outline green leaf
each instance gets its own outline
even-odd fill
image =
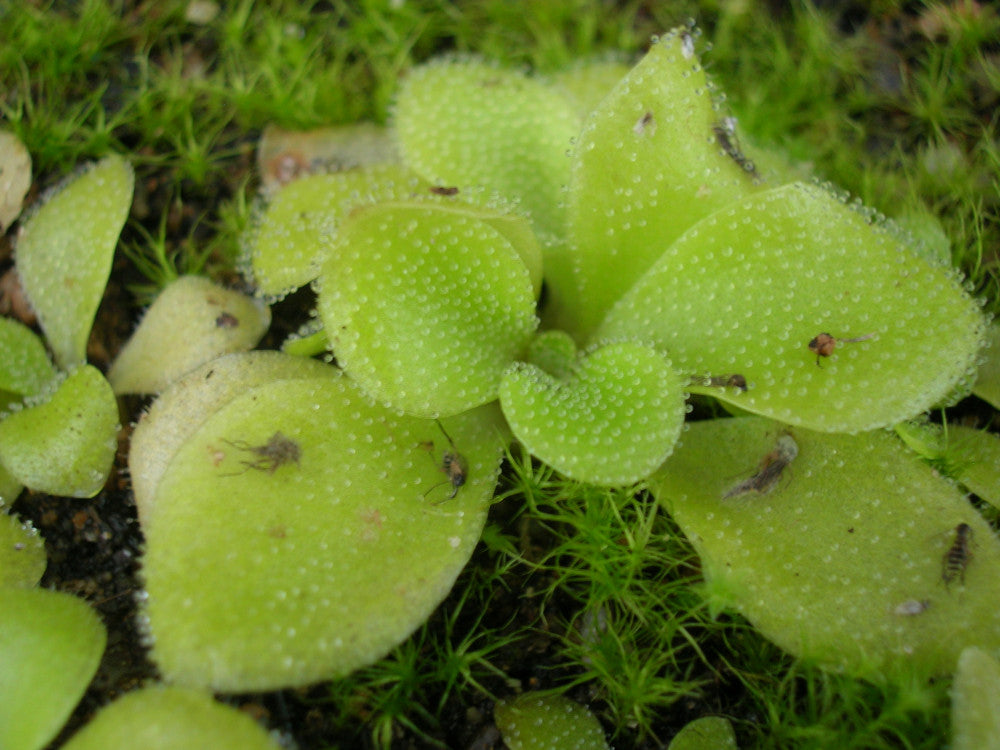
[[[116,394],[137,393],[156,393],[196,367],[223,354],[250,349],[258,343],[270,325],[270,311],[266,306],[243,294],[220,286],[203,277],[182,276],[166,286],[147,311],[137,329],[121,351],[108,372],[108,379]]]
[[[971,647],[961,651],[952,691],[952,750],[983,750],[1000,747],[1000,663],[992,653],[980,648]]]
[[[224,355],[196,369],[166,389],[143,416],[133,432],[130,440],[129,469],[139,518],[144,528],[152,523],[156,490],[162,476],[176,453],[212,413],[250,389],[275,380],[286,379],[330,377],[337,371],[318,361],[284,355],[270,350]]]
[[[703,717],[687,723],[673,739],[666,750],[736,750],[737,746],[735,734],[731,722],[723,717]]]
[[[283,187],[272,199],[258,225],[248,236],[247,251],[251,276],[261,295],[281,297],[315,279],[324,255],[335,237],[339,225],[350,210],[363,203],[406,197],[414,192],[427,190],[427,185],[399,165],[379,164],[330,174],[312,175],[294,181]]]
[[[983,360],[979,367],[975,384],[972,389],[974,394],[987,401],[995,408],[1000,409],[1000,324],[995,323],[988,327],[987,336],[987,345],[983,353]]]
[[[25,486],[7,471],[2,464],[2,459],[0,459],[0,506],[13,504]]]
[[[692,542],[701,558],[706,594],[713,608],[733,607],[765,635],[790,653],[832,668],[892,679],[950,673],[962,649],[976,645],[992,652],[1000,647],[1000,539],[958,490],[908,451],[892,434],[879,431],[850,436],[789,429],[773,421],[754,417],[690,423],[681,444],[651,483],[654,492]],[[957,543],[957,528],[966,523],[971,533],[965,556]]]
[[[572,175],[568,197],[569,249],[545,260],[556,324],[585,341],[614,302],[630,288],[684,230],[708,214],[755,191],[762,181],[724,150],[716,131],[728,127],[713,101],[712,90],[695,51],[693,35],[684,27],[663,36],[588,117],[573,149]],[[725,135],[731,146],[739,145],[735,133]]]
[[[446,595],[480,537],[503,453],[497,411],[488,407],[444,422],[450,440],[434,421],[397,416],[373,404],[343,375],[298,379],[283,379],[249,388],[217,409],[184,441],[155,487],[154,512],[142,522],[147,545],[143,563],[147,597],[143,613],[152,644],[152,656],[169,682],[224,691],[270,690],[342,676],[379,658],[413,631]],[[442,468],[462,466],[464,483],[449,480]]]
[[[38,584],[45,570],[47,562],[44,542],[30,522],[23,522],[13,514],[3,513],[0,517],[0,590],[4,587],[32,587]]]
[[[48,744],[56,735],[83,694],[98,666],[106,643],[106,632],[97,614],[84,602],[70,595],[38,588],[0,588],[0,693],[0,746],[6,750],[36,750]]]
[[[456,414],[496,399],[502,372],[526,348],[537,323],[531,272],[507,233],[494,227],[495,213],[468,206],[385,203],[357,210],[343,227],[324,265],[317,307],[340,366],[370,395],[388,406],[416,415],[430,417]]]
[[[561,695],[550,695],[528,692],[512,700],[500,702],[494,710],[494,720],[503,737],[504,743],[511,750],[607,750],[608,746],[601,724],[586,707]]]
[[[93,497],[103,487],[111,468],[117,446],[118,408],[111,387],[97,369],[85,364],[70,374],[47,400],[13,413],[0,423],[0,461],[13,476],[32,490],[69,497]]]
[[[708,217],[687,231],[613,308],[596,335],[650,340],[669,354],[677,369],[692,376],[743,374],[749,390],[719,389],[715,396],[745,410],[822,431],[856,431],[891,425],[925,411],[950,394],[963,379],[970,379],[986,325],[978,307],[951,272],[923,261],[898,242],[893,232],[869,224],[867,217],[818,188],[796,183],[756,195]],[[831,355],[823,358],[809,348],[812,340],[825,332],[837,340]]]
[[[21,212],[24,197],[31,185],[31,157],[24,145],[15,135],[5,130],[0,130],[0,234],[4,233]]]
[[[897,433],[906,444],[945,476],[957,481],[982,499],[1000,509],[1000,437],[990,432],[948,423],[946,433],[941,425],[918,420],[893,426]]]
[[[84,361],[88,336],[107,281],[117,240],[128,214],[132,199],[134,178],[131,166],[122,157],[111,155],[72,178],[25,222],[16,247],[16,265],[24,291],[36,312],[59,366],[65,368]]]
[[[685,413],[681,381],[665,357],[648,347],[628,341],[608,344],[580,358],[571,377],[561,380],[534,364],[515,363],[505,375],[500,390],[501,407],[514,435],[531,453],[568,477],[593,484],[616,485],[632,483],[650,474],[668,457],[680,433]]]
[[[553,88],[516,71],[506,70],[482,61],[436,61],[408,72],[397,98],[395,126],[405,164],[432,183],[440,186],[483,187],[519,201],[531,215],[535,229],[544,232],[561,234],[564,220],[561,202],[561,189],[568,183],[570,163],[566,155],[580,122],[572,104]]]
[[[211,748],[215,750],[279,750],[282,746],[245,712],[215,701],[210,694],[195,690],[155,685],[128,693],[104,708],[63,746],[63,750],[111,750],[140,747],[144,750],[188,750],[192,748]]]
[[[28,396],[38,394],[55,375],[55,371],[50,362],[42,342],[29,328],[10,318],[0,317],[0,351],[3,355],[0,359],[0,391],[19,396]]]

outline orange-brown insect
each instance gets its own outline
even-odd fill
[[[821,367],[820,358],[831,356],[837,345],[844,343],[854,343],[869,340],[875,335],[874,333],[852,338],[838,339],[827,333],[821,333],[809,341],[808,348],[817,355],[816,364]]]
[[[736,119],[732,117],[726,117],[721,121],[713,124],[712,128],[716,141],[722,149],[734,162],[755,179],[758,177],[755,164],[742,153],[736,135]]]
[[[455,498],[460,488],[466,483],[468,468],[467,461],[458,451],[452,439],[443,426],[439,419],[435,419],[437,425],[450,444],[452,450],[444,452],[440,468],[447,477],[445,481],[435,485],[426,491],[424,497],[442,484],[450,483],[453,489],[447,499]],[[427,449],[433,449],[433,441],[421,445]]]
[[[453,196],[459,194],[459,188],[454,186],[430,186],[429,191],[433,194],[443,196]]]
[[[963,522],[955,526],[955,538],[950,548],[946,551],[942,561],[942,579],[947,587],[957,578],[964,584],[966,568],[972,556],[970,549],[973,533],[972,529],[968,524]]]
[[[223,439],[224,442],[240,450],[246,451],[255,456],[252,460],[245,460],[240,462],[246,469],[230,476],[242,473],[250,469],[254,469],[273,474],[280,466],[290,463],[299,463],[301,455],[300,445],[277,430],[265,444],[257,446],[250,445],[244,441],[232,441]]]
[[[788,434],[784,434],[778,437],[776,448],[762,459],[760,466],[756,474],[741,482],[726,493],[723,497],[728,498],[750,493],[764,494],[770,491],[776,483],[784,470],[798,456],[798,446],[794,439]]]

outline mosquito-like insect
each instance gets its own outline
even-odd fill
[[[817,355],[816,364],[821,367],[820,357],[830,357],[837,346],[844,343],[853,343],[865,341],[874,337],[874,333],[858,337],[837,339],[828,333],[821,333],[809,341],[808,349]]]
[[[252,445],[242,440],[234,441],[223,439],[224,442],[239,450],[246,451],[255,457],[251,460],[245,460],[240,462],[244,467],[244,471],[226,475],[231,476],[243,473],[251,468],[273,474],[280,466],[290,463],[299,463],[301,455],[300,445],[284,435],[280,431],[276,431],[263,445]]]
[[[432,186],[428,189],[432,194],[442,196],[453,196],[459,194],[459,188],[455,186]]]
[[[460,488],[466,483],[468,468],[466,459],[457,449],[454,442],[443,426],[439,419],[435,419],[437,425],[450,444],[452,450],[444,452],[440,466],[446,477],[444,481],[433,486],[424,493],[424,497],[442,484],[450,483],[453,489],[447,499],[455,498]],[[433,440],[421,445],[429,450],[433,450]]]
[[[722,120],[713,124],[712,129],[718,144],[727,155],[748,174],[756,180],[758,176],[754,162],[745,156],[741,150],[736,135],[736,119],[732,117],[727,117]]]
[[[798,446],[794,439],[788,434],[782,434],[778,439],[775,449],[764,457],[756,474],[742,481],[726,493],[723,497],[730,498],[749,493],[764,494],[770,491],[776,483],[784,470],[798,456]]]
[[[957,577],[963,585],[965,581],[965,572],[972,555],[970,548],[972,541],[973,531],[969,524],[962,522],[955,527],[955,538],[952,544],[945,553],[942,560],[942,580],[948,587]]]

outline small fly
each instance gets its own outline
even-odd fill
[[[447,499],[452,499],[456,497],[459,490],[466,482],[468,470],[468,465],[464,456],[458,452],[454,442],[443,426],[440,420],[436,419],[435,421],[451,447],[451,451],[445,451],[442,457],[440,468],[447,477],[444,481],[431,487],[424,493],[424,497],[442,484],[450,483],[453,489]],[[432,441],[422,444],[427,450],[432,450],[434,446]]]
[[[736,135],[736,117],[727,117],[722,120],[713,124],[712,129],[718,144],[727,155],[748,174],[755,180],[759,179],[754,162],[745,156],[741,150]]]
[[[771,491],[785,469],[798,455],[798,446],[794,439],[788,434],[784,434],[778,437],[776,448],[764,457],[756,474],[741,482],[723,495],[724,499],[749,493],[765,494]]]

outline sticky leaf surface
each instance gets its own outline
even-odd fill
[[[0,129],[0,234],[4,233],[20,213],[25,195],[31,184],[31,158],[26,148],[14,134]]]
[[[53,739],[81,697],[96,670],[105,647],[106,633],[98,615],[84,602],[70,595],[38,588],[1,588],[0,593],[0,695],[0,746],[7,750],[37,750]]]
[[[667,458],[680,432],[684,417],[684,398],[680,381],[667,359],[648,347],[628,342],[618,342],[601,347],[578,360],[570,377],[561,380],[535,364],[517,363],[505,374],[500,391],[501,406],[513,432],[531,453],[571,478],[604,485],[628,484],[647,476]],[[548,366],[559,371],[558,349],[551,349]],[[561,343],[559,337],[545,337],[554,344]],[[546,354],[545,347],[536,347],[538,356]]]
[[[499,703],[494,711],[495,721],[502,734],[505,745],[512,750],[607,750],[608,746],[602,727],[596,717],[584,706],[560,695],[547,695],[530,692],[509,701]]]
[[[88,336],[109,275],[114,250],[131,205],[134,179],[132,168],[123,158],[115,155],[105,158],[71,179],[42,206],[25,224],[16,246],[16,265],[24,291],[37,314],[58,364],[63,368],[84,361]]]
[[[316,278],[322,259],[332,243],[343,216],[360,203],[369,203],[379,199],[402,198],[426,186],[399,165],[383,164],[328,174],[311,175],[291,182],[275,194],[260,222],[248,241],[248,252],[251,274],[260,294],[282,296]]]
[[[758,181],[722,147],[716,134],[724,118],[715,108],[707,78],[695,51],[694,36],[686,29],[677,29],[655,42],[648,53],[589,115],[573,149],[572,177],[568,197],[570,254],[553,258],[546,269],[560,325],[583,339],[591,333],[615,300],[628,290],[686,228],[708,214],[760,188]],[[735,134],[724,136],[734,144],[739,143]]]
[[[644,277],[616,304],[599,330],[600,336],[629,336],[652,341],[669,353],[677,369],[693,375],[742,373],[748,382],[746,393],[722,388],[716,396],[743,409],[793,424],[826,431],[859,431],[893,424],[924,411],[949,394],[960,380],[971,378],[985,323],[977,305],[948,271],[920,259],[897,241],[893,233],[869,224],[863,215],[843,204],[819,188],[794,184],[759,194],[723,209],[690,229],[667,250]],[[822,357],[809,349],[810,342],[824,332],[837,340],[829,356]]]
[[[456,414],[495,399],[503,371],[524,350],[537,324],[531,274],[509,239],[470,208],[387,203],[358,211],[343,227],[336,245],[323,266],[318,309],[339,364],[376,400],[406,412],[427,417]]]
[[[737,746],[735,734],[732,725],[728,719],[721,717],[703,717],[687,723],[670,743],[667,750],[736,750]]]
[[[270,313],[267,307],[244,294],[222,287],[203,277],[183,276],[168,284],[148,309],[139,326],[119,354],[109,371],[108,378],[116,393],[156,393],[194,368],[223,354],[250,349],[258,343],[270,324]]]
[[[447,186],[483,186],[509,198],[516,198],[531,215],[535,228],[558,233],[562,227],[561,189],[569,182],[569,160],[566,153],[580,126],[573,105],[556,90],[521,73],[479,61],[440,61],[409,71],[397,99],[395,123],[404,162],[431,183]]]
[[[139,518],[144,528],[151,525],[156,492],[160,479],[176,453],[209,416],[227,403],[250,389],[271,381],[283,379],[328,377],[334,373],[333,368],[317,361],[284,355],[272,350],[224,355],[196,369],[164,391],[138,423],[130,439],[129,468]]]
[[[29,522],[23,522],[13,514],[0,514],[0,587],[12,586],[29,587],[37,585],[45,569],[47,560],[43,540]]]
[[[26,326],[10,318],[0,317],[0,351],[3,355],[0,359],[0,391],[19,396],[27,396],[39,393],[45,384],[51,380],[55,373],[40,339]]]
[[[495,410],[487,409],[445,421],[454,449],[434,421],[395,416],[371,404],[345,376],[277,381],[252,388],[208,417],[177,452],[157,486],[153,522],[144,525],[147,545],[143,568],[148,596],[144,612],[153,643],[152,655],[165,678],[174,683],[223,691],[265,690],[304,684],[342,675],[378,659],[422,622],[447,593],[480,537],[502,456]],[[465,483],[455,488],[443,471],[445,452],[461,453]]]
[[[734,607],[769,638],[790,652],[833,667],[892,676],[910,671],[923,675],[950,673],[963,647],[977,646],[994,651],[1000,646],[1000,613],[995,605],[1000,592],[1000,540],[959,491],[909,452],[890,432],[871,432],[854,436],[825,434],[787,428],[769,420],[751,417],[692,423],[677,450],[656,476],[655,492],[700,554],[710,603]],[[768,456],[790,437],[798,451],[766,491],[735,493],[733,489],[765,468]],[[966,523],[971,531],[968,557],[953,551],[958,525]]]
[[[994,655],[980,648],[971,647],[964,650],[960,655],[952,691],[952,750],[981,750],[1000,747],[1000,663]]]
[[[62,496],[91,497],[101,489],[110,471],[117,445],[118,408],[110,386],[97,369],[88,364],[77,369],[62,382],[48,400],[14,413],[0,422],[0,459],[8,471],[22,483],[33,490]]]
[[[210,694],[195,690],[157,685],[128,693],[104,708],[63,746],[63,750],[114,750],[118,748],[142,748],[146,750],[186,750],[200,747],[221,750],[278,750],[282,747],[248,713],[215,701]]]

